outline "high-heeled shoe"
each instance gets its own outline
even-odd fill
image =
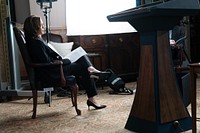
[[[104,71],[100,72],[91,72],[90,75],[91,78],[95,78],[99,80],[105,80],[109,78],[111,73],[109,72]]]
[[[106,105],[102,105],[98,106],[96,105],[92,102],[88,100],[87,101],[88,110],[90,110],[90,106],[94,107],[96,109],[102,109],[106,107]]]

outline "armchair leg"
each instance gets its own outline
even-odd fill
[[[37,89],[33,89],[35,90],[32,90],[33,100],[33,110],[32,119],[35,119],[36,118],[37,106]]]
[[[77,115],[81,115],[81,110],[78,109],[77,102],[77,93],[79,89],[78,85],[76,84],[70,87],[71,91],[71,97],[72,105],[75,106],[75,109],[77,113]]]
[[[49,108],[51,105],[52,100],[51,91],[49,91],[49,92]]]

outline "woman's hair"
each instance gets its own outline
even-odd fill
[[[26,19],[24,23],[24,27],[23,28],[25,34],[25,38],[27,42],[30,38],[38,37],[37,36],[37,34],[41,26],[41,22],[40,20],[41,18],[37,16],[33,15],[31,16],[30,16],[27,18]]]

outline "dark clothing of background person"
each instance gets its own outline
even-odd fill
[[[171,46],[172,56],[174,66],[181,66],[184,60],[185,61],[186,59],[183,51],[185,43],[185,39],[184,39],[180,41],[174,46]],[[185,35],[185,29],[183,24],[181,23],[177,25],[172,29],[171,33],[171,37],[170,39],[175,41],[176,43],[181,37],[182,39]]]
[[[80,58],[80,59],[73,63],[69,62],[71,61],[66,59],[63,60],[57,53],[52,50],[42,38],[37,37],[35,38],[31,38],[27,43],[28,50],[31,57],[32,62],[37,63],[48,63],[56,61],[54,60],[59,60],[63,61],[63,68],[65,77],[72,75],[76,76],[77,78],[81,76],[83,81],[82,87],[85,89],[88,97],[92,97],[96,95],[97,95],[96,87],[95,84],[94,80],[90,78],[90,74],[87,69],[88,67],[92,65],[87,56],[84,56]],[[60,79],[60,71],[59,69],[51,68],[46,68],[44,69],[38,69],[36,73],[36,78],[42,79],[48,81],[49,81],[50,78],[52,82],[58,82]]]
[[[184,26],[180,24],[181,25],[176,25],[172,30],[171,40],[175,40],[176,41],[181,38],[185,36],[185,31]],[[178,43],[182,46],[180,47],[184,47],[184,41],[186,40],[183,40]]]

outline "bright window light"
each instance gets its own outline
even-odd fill
[[[136,7],[136,0],[66,0],[66,19],[67,31],[67,35],[95,35],[102,34],[121,33],[136,32],[136,30],[127,22],[109,22],[107,18],[107,16],[118,12],[132,8]]]

